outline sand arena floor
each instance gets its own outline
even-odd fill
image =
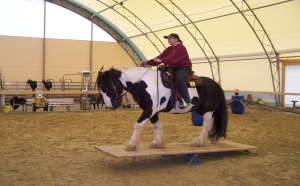
[[[150,185],[159,185],[163,186],[176,185],[185,186],[203,185],[299,185],[300,181],[300,115],[278,111],[268,111],[257,109],[251,109],[261,122],[256,122],[246,110],[244,115],[236,115],[229,113],[228,136],[225,140],[259,146],[258,150],[247,152],[230,152],[207,154],[200,154],[199,158],[203,161],[202,165],[191,167],[170,162],[157,157],[117,159],[94,149],[94,145],[111,145],[126,144],[132,133],[134,123],[142,112],[138,109],[121,109],[114,111],[108,111],[104,110],[90,111],[21,113],[0,114],[0,186],[33,185],[127,185],[133,186]],[[160,113],[160,120],[164,127],[165,139],[167,143],[192,142],[199,134],[202,127],[193,126],[191,122],[191,114],[175,115]],[[141,139],[141,143],[150,143],[153,139],[153,130],[149,121],[145,126]]]

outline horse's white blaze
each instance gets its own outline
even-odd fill
[[[112,108],[112,105],[110,97],[108,97],[106,93],[102,92],[103,97],[106,107],[111,108]]]

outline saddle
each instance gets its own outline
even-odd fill
[[[171,89],[171,103],[173,108],[175,108],[176,104],[176,100],[181,101],[182,97],[178,89],[177,83],[176,83],[174,75],[174,71],[170,68],[169,68],[162,70],[161,76],[162,82],[164,86]],[[186,77],[185,82],[187,86],[188,87],[193,88],[200,87],[202,84],[202,79],[198,76],[194,74],[194,71],[193,71]],[[159,68],[158,70],[160,70]]]

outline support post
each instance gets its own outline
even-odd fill
[[[91,33],[90,48],[90,70],[92,73],[92,68],[93,68],[92,64],[93,60],[92,62],[93,54],[93,22],[91,22]],[[92,87],[92,74],[90,74],[90,87]]]
[[[183,161],[188,161],[187,167],[188,166],[194,166],[202,164],[201,160],[199,159],[198,154],[184,154],[182,155],[176,155],[164,156],[166,155],[161,156],[161,158],[166,160],[169,161],[181,164],[184,164],[187,163]]]
[[[46,34],[46,2],[47,4],[46,0],[44,0],[44,15],[43,30],[43,57],[42,72],[42,78],[45,79],[45,48],[46,38],[45,40]]]

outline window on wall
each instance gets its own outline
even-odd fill
[[[0,35],[16,36],[27,37],[33,37],[42,38],[44,31],[44,0],[0,0]],[[79,15],[73,12],[61,7],[51,3],[47,3],[46,8],[46,38],[68,39],[75,40],[91,40],[91,25],[92,23]],[[101,41],[116,42],[113,38],[100,28],[94,24],[93,29],[93,41]]]
[[[300,64],[296,65],[286,65],[285,70],[285,92],[292,93],[300,93]],[[290,101],[298,101],[298,107],[300,103],[300,96],[285,95],[285,105],[290,106],[292,106],[292,102]]]

